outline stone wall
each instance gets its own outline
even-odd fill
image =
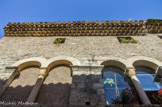
[[[7,66],[16,61],[32,57],[41,57],[49,59],[50,58],[56,57],[61,55],[74,57],[75,58],[79,60],[84,65],[88,65],[91,60],[95,60],[93,62],[94,65],[95,63],[96,58],[103,57],[117,57],[125,59],[128,58],[135,56],[144,56],[149,57],[162,61],[161,52],[162,54],[162,41],[157,35],[149,34],[150,35],[142,36],[133,36],[133,37],[137,42],[137,44],[125,43],[119,43],[119,42],[116,36],[108,36],[110,37],[103,36],[101,37],[97,36],[87,37],[89,36],[81,37],[69,37],[65,36],[66,39],[64,44],[54,44],[54,39],[58,37],[59,38],[63,36],[51,37],[3,37],[0,41],[0,50],[1,48],[0,54],[1,58],[0,62],[2,71],[5,68],[1,66]]]
[[[64,44],[53,44],[55,38],[53,37],[3,37],[0,41],[0,70],[1,86],[3,85],[5,81],[10,75],[10,73],[5,73],[5,67],[12,65],[14,63],[19,60],[32,57],[41,57],[49,59],[50,58],[56,57],[61,55],[74,57],[74,58],[78,59],[81,63],[81,65],[97,65],[97,59],[103,57],[116,57],[125,59],[128,58],[135,56],[144,56],[148,57],[162,61],[162,55],[161,57],[162,49],[162,41],[157,35],[149,34],[150,35],[142,36],[133,36],[133,38],[139,43],[135,44],[122,44],[118,42],[117,38],[112,36],[106,37],[105,36],[99,37],[98,36],[94,37],[69,37],[65,36],[66,39]],[[61,36],[56,36],[59,37]]]
[[[142,36],[133,36],[133,37],[137,42],[137,44],[133,44],[129,43],[125,44],[123,43],[119,43],[119,42],[116,36],[112,36],[106,37],[107,36],[98,37],[100,36],[90,37],[87,36],[83,37],[69,37],[65,36],[66,39],[64,44],[54,44],[54,39],[62,36],[52,37],[3,37],[0,41],[0,50],[1,48],[0,55],[0,67],[1,73],[4,72],[6,66],[9,66],[15,62],[26,58],[35,57],[41,57],[49,59],[50,58],[56,57],[61,55],[73,57],[77,59],[81,62],[82,65],[96,65],[96,62],[97,58],[104,57],[116,57],[125,59],[128,58],[135,56],[144,56],[148,57],[162,61],[162,55],[161,57],[162,49],[162,41],[157,35],[149,34],[150,35]]]
[[[8,79],[12,72],[5,72],[5,67],[10,66],[17,61],[28,58],[35,57],[40,57],[48,59],[59,56],[66,56],[73,57],[77,59],[81,62],[81,66],[72,66],[73,72],[72,82],[71,89],[70,97],[69,101],[70,105],[105,105],[105,100],[102,81],[101,68],[103,67],[96,67],[100,65],[98,62],[103,62],[107,60],[106,58],[110,58],[114,57],[116,58],[127,59],[136,56],[142,56],[154,59],[162,62],[162,55],[161,57],[162,49],[162,40],[158,36],[162,34],[146,34],[149,27],[149,23],[146,27],[143,21],[137,22],[138,21],[132,22],[123,21],[117,22],[107,22],[109,21],[99,23],[98,21],[86,22],[77,22],[69,23],[64,22],[52,23],[30,23],[24,23],[20,24],[20,23],[9,24],[4,28],[5,32],[5,36],[0,41],[0,78],[1,80],[0,87],[5,84],[6,79]],[[113,35],[125,36],[128,35],[134,35],[131,37],[138,42],[136,43],[120,43],[117,38],[118,37]],[[65,44],[54,44],[54,40],[57,38],[65,38]],[[161,29],[160,24],[156,29]],[[28,37],[30,36],[38,36],[36,37]],[[45,35],[47,37],[41,37]],[[148,30],[151,33],[152,31]]]
[[[19,76],[17,76],[14,80],[9,86],[3,94],[4,95],[0,96],[0,101],[21,101],[25,102],[29,96],[32,89],[35,84],[35,83],[37,79],[37,77],[39,73],[39,68],[37,68],[31,67],[33,68],[28,68],[21,71]]]
[[[3,87],[2,87],[5,83],[8,78],[9,78],[12,73],[11,71],[7,72],[6,71],[6,67],[12,65],[15,61],[15,60],[5,55],[1,55],[3,56],[0,56],[0,96],[1,94],[1,89],[3,92]]]
[[[106,101],[105,96],[103,85],[102,78],[102,73],[101,73],[103,66],[71,66],[72,68],[73,73],[72,80],[71,90],[69,102],[69,105],[72,106],[82,105],[83,106],[87,105],[96,106],[106,105]]]

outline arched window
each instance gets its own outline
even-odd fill
[[[119,68],[115,67],[104,67],[103,72],[103,78],[104,88],[106,97],[106,101],[107,100],[109,104],[114,104],[114,103],[113,99],[114,100],[118,97],[119,97],[122,91],[127,88],[129,89],[130,88],[129,84],[132,83],[128,80],[130,79],[127,80],[131,83],[128,84],[124,78],[124,71]]]
[[[13,102],[17,102],[19,101],[26,102],[36,82],[38,77],[39,73],[40,72],[38,67],[29,67],[21,70],[19,75],[16,76],[12,82],[5,91],[0,99],[0,101],[4,101],[9,102],[7,101]]]
[[[136,75],[140,82],[143,88],[146,93],[152,104],[156,104],[159,102],[155,100],[157,99],[153,97],[157,97],[157,95],[156,95],[158,90],[162,88],[162,84],[161,86],[160,82],[158,82],[154,81],[155,75],[156,75],[154,70],[150,68],[142,66],[138,66],[134,67],[136,68]]]
[[[61,106],[67,106],[69,104],[70,90],[72,79],[71,74],[71,70],[69,66],[65,65],[58,65],[60,66],[56,66],[52,68],[49,72],[49,74],[44,81],[44,82],[41,87],[40,91],[37,97],[36,102],[40,104],[45,105],[52,106],[50,105],[56,106],[60,105]]]

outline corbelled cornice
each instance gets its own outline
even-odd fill
[[[120,20],[122,21],[100,21],[102,22],[96,21],[73,21],[74,22],[69,21],[67,22],[63,21],[62,24],[59,20],[56,24],[56,22],[39,22],[32,23],[34,22],[18,23],[14,22],[14,23],[9,22],[5,28],[4,29],[5,35],[3,36],[124,36],[141,35],[145,35],[148,33],[162,33],[162,23],[160,22],[155,22],[157,23],[146,21],[145,23],[143,20],[137,21],[136,19],[133,23],[133,21],[124,21]]]

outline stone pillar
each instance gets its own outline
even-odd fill
[[[106,100],[105,96],[103,83],[102,80],[102,70],[104,66],[71,66],[72,70],[72,82],[70,96],[69,102],[69,106],[84,106],[88,105],[93,106],[102,106],[106,105]]]
[[[140,83],[140,82],[136,76],[135,68],[131,67],[129,68],[127,68],[126,74],[130,77],[135,87],[138,92],[140,98],[143,104],[145,104],[150,105],[151,103],[148,98],[144,90],[143,89],[143,88]]]
[[[40,89],[45,77],[47,76],[48,72],[49,71],[45,68],[40,68],[40,73],[36,82],[28,98],[27,102],[34,102],[38,94]]]
[[[5,79],[6,82],[2,85],[4,86],[0,87],[0,97],[1,97],[9,85],[10,85],[17,75],[21,74],[20,73],[18,69],[18,67],[6,67],[5,69],[5,73],[7,76],[8,77],[6,81]]]

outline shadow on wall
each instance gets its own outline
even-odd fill
[[[60,65],[62,66],[58,66],[51,69],[48,75],[45,79],[42,85],[38,95],[36,101],[37,102],[41,105],[50,105],[55,106],[53,105],[57,106],[55,105],[64,106],[68,106],[69,104],[69,100],[71,84],[72,79],[71,75],[71,71],[70,67],[69,67],[65,65]]]
[[[69,103],[70,91],[70,87],[71,85],[67,83],[68,84],[64,84],[60,83],[56,84],[51,83],[47,85],[43,84],[42,88],[43,87],[46,91],[45,92],[41,91],[39,94],[39,97],[38,97],[36,102],[32,105],[37,106],[67,106]],[[24,106],[23,103],[25,103],[33,87],[28,85],[24,87],[20,86],[14,87],[8,87],[6,91],[7,93],[8,94],[4,93],[4,95],[0,98],[0,102],[6,102],[4,105],[6,104],[7,107],[9,106],[13,107],[14,106]],[[0,107],[2,107],[4,103],[0,103]],[[9,103],[9,102],[11,103],[7,105],[8,102]],[[14,95],[13,93],[14,91]]]
[[[95,106],[102,106],[106,105],[105,95],[102,81],[102,75],[100,74],[91,74],[89,75],[74,75],[72,79],[72,81],[71,92],[69,102],[70,100],[70,106],[88,106],[86,105]]]
[[[27,68],[21,71],[20,74],[21,75],[17,75],[9,86],[5,91],[2,96],[1,95],[0,101],[26,101],[28,97],[29,96],[32,89],[37,79],[39,72],[39,68],[33,67],[29,68]]]
[[[73,76],[72,83],[63,83],[60,82],[56,83],[47,83],[50,82],[50,81],[45,80],[41,87],[41,88],[37,97],[35,101],[36,106],[70,106],[68,105],[75,106],[80,105],[84,106],[89,105],[105,105],[105,96],[103,87],[102,82],[102,76],[100,75],[81,75],[79,76]],[[17,104],[17,106],[20,101],[25,102],[29,96],[30,93],[33,87],[33,85],[29,86],[30,85],[27,85],[23,87],[19,85],[15,87],[11,86],[9,86],[4,94],[0,99],[0,101],[12,102]],[[1,104],[0,104],[1,107],[3,105]],[[52,78],[53,82],[56,82],[53,80]],[[53,76],[50,77],[54,78]],[[50,78],[48,79],[49,80],[50,80]]]
[[[40,91],[37,97],[36,101],[38,105],[54,105],[65,106],[69,104],[69,100],[71,83],[71,71],[69,67],[65,66],[60,66],[53,68],[49,73],[49,74],[44,81],[44,82],[41,87]],[[22,102],[26,102],[37,80],[39,73],[39,68],[28,68],[23,70],[20,72],[20,76],[19,74],[5,91],[0,99],[0,101],[2,101],[14,103]],[[0,105],[1,107],[1,103]],[[11,106],[13,106],[12,104]]]
[[[15,87],[10,86],[7,88],[5,92],[0,99],[0,101],[3,101],[10,102],[8,101],[12,102],[16,102],[20,101],[25,102],[30,94],[31,90],[32,90],[33,86],[26,85],[28,86],[23,87],[20,85],[19,85]]]
[[[45,84],[43,84],[40,91],[38,96],[37,97],[35,102],[42,106],[67,106],[69,105],[70,91],[71,84],[65,83],[66,84],[59,83],[55,84],[51,83],[47,85]]]

